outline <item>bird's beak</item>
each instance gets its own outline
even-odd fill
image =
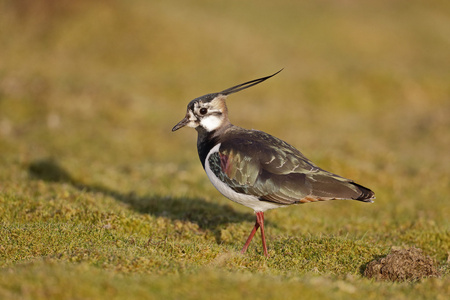
[[[172,128],[172,131],[175,131],[185,126],[190,122],[187,116],[184,118],[177,124]]]

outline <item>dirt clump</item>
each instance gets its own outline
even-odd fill
[[[401,281],[417,281],[426,277],[439,277],[440,274],[435,265],[435,261],[430,257],[423,254],[421,249],[413,247],[408,249],[392,249],[390,254],[383,258],[376,260],[370,262],[364,272],[364,275],[369,278],[374,278],[378,280]]]

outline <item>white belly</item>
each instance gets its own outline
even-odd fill
[[[211,154],[218,152],[221,144],[218,144],[210,150],[206,158],[205,163],[205,170],[207,175],[211,182],[218,191],[223,195],[229,199],[233,201],[253,209],[256,212],[260,211],[264,211],[275,208],[281,207],[282,205],[270,202],[264,201],[259,200],[256,196],[237,193],[226,184],[219,179],[211,170],[209,163],[209,158]]]

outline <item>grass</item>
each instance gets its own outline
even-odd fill
[[[233,299],[245,297],[323,299],[396,298],[446,299],[450,292],[449,269],[450,238],[449,207],[450,83],[448,52],[449,3],[434,0],[433,5],[415,1],[345,1],[290,2],[184,1],[79,1],[0,1],[0,184],[0,299],[142,298]],[[270,258],[264,258],[258,236],[245,255],[238,254],[254,222],[253,212],[222,197],[209,182],[197,158],[195,130],[169,131],[184,115],[187,102],[200,95],[272,73],[282,67],[286,70],[263,84],[230,97],[228,104],[233,124],[263,130],[288,141],[323,168],[352,179],[375,190],[377,198],[374,204],[345,201],[302,205],[266,212],[266,231]],[[376,282],[363,277],[362,272],[369,261],[388,254],[392,247],[417,247],[436,260],[443,277],[426,279],[417,283]]]

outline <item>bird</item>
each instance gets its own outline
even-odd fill
[[[246,252],[255,233],[260,229],[264,255],[268,257],[264,226],[264,212],[268,210],[298,204],[330,200],[355,200],[370,203],[376,198],[373,191],[353,181],[320,168],[307,158],[298,150],[286,142],[263,131],[245,129],[230,123],[226,101],[228,96],[258,84],[276,75],[284,69],[282,69],[274,74],[236,85],[219,92],[206,94],[189,102],[185,117],[173,127],[172,132],[186,126],[197,130],[197,148],[199,157],[206,174],[213,185],[222,195],[231,200],[254,210],[256,217],[256,222],[240,253]]]

